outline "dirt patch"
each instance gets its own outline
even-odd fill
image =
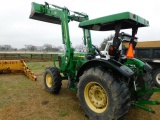
[[[0,119],[10,120],[14,118],[14,119],[19,120],[23,119],[26,120],[30,119],[45,120],[43,119],[51,120],[49,119],[56,120],[69,120],[73,119],[86,120],[88,119],[84,116],[84,112],[79,105],[78,100],[76,96],[76,93],[71,91],[67,88],[67,84],[64,80],[63,85],[61,91],[59,95],[54,95],[50,94],[44,90],[43,83],[43,78],[42,76],[38,76],[38,81],[35,82],[30,80],[25,76],[21,75],[1,75],[1,81],[0,85],[1,89],[0,94],[1,94],[0,99]]]

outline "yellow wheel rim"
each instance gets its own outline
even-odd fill
[[[87,84],[85,88],[84,93],[85,100],[87,104],[91,110],[97,113],[102,113],[107,109],[108,105],[108,96],[105,90],[99,83],[95,82],[91,82]]]
[[[49,88],[52,87],[53,81],[52,83],[52,78],[50,74],[47,74],[46,77],[46,84]]]

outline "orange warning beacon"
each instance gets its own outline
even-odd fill
[[[128,58],[134,58],[134,57],[133,44],[131,43],[130,42],[129,46],[126,56]]]

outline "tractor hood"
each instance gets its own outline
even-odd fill
[[[140,27],[144,27],[149,26],[149,21],[148,21],[145,19],[135,14],[128,12],[122,12],[124,13],[120,13],[107,16],[94,19],[85,21],[80,23],[79,26],[80,27],[86,29],[100,31],[104,31],[115,30],[115,25],[118,23],[122,23],[121,29],[127,29],[132,28],[136,26]]]

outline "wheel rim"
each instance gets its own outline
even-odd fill
[[[107,109],[108,105],[108,95],[107,95],[105,90],[99,83],[95,82],[91,82],[87,84],[85,88],[84,95],[86,102],[90,109],[97,113],[101,113],[105,111]]]
[[[52,87],[52,82],[53,84],[52,79],[52,78],[50,74],[47,74],[46,77],[46,83],[47,87],[50,87],[48,88]]]
[[[159,85],[160,83],[160,72],[158,75],[157,73],[156,80]]]

